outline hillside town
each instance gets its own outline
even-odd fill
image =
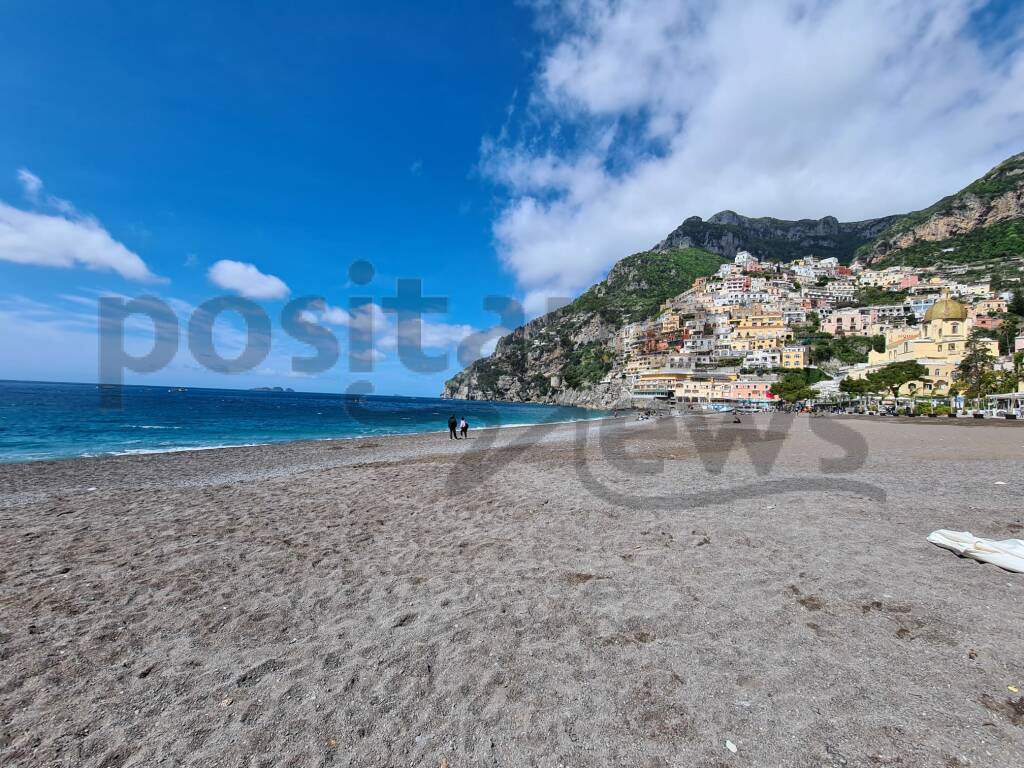
[[[614,358],[603,382],[621,381],[635,400],[667,401],[683,408],[722,409],[732,407],[760,410],[799,404],[894,411],[899,408],[935,414],[979,411],[1020,416],[1024,397],[1021,375],[1024,329],[1016,323],[1024,304],[1019,283],[976,282],[962,278],[955,267],[943,272],[898,266],[875,270],[856,262],[846,267],[836,259],[808,257],[787,263],[762,261],[744,250],[712,276],[697,279],[689,290],[666,301],[653,319],[623,326],[614,340]]]

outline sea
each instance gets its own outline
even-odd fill
[[[298,440],[334,439],[447,431],[448,415],[466,418],[471,428],[516,426],[599,418],[608,414],[587,409],[529,404],[442,400],[434,398],[232,390],[146,386],[120,386],[120,408],[109,408],[109,394],[94,384],[82,384],[0,381],[0,463],[108,455],[126,455],[266,444]]]

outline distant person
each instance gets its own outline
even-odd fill
[[[469,426],[467,420],[463,417],[460,424],[460,429],[461,435],[463,439],[468,439],[468,430]]]
[[[449,417],[448,421],[448,425],[450,432],[450,439],[459,439],[457,432],[457,421],[454,414]]]

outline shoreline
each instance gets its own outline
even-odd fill
[[[17,458],[11,459],[0,457],[0,467],[27,465],[41,463],[131,457],[241,449],[251,448],[323,443],[357,440],[370,440],[404,438],[442,434],[447,436],[447,428],[435,430],[427,430],[411,432],[396,432],[312,438],[298,438],[245,443],[203,446],[187,446],[146,449],[131,449],[98,453],[86,453],[74,455],[21,459]],[[476,433],[493,430],[520,429],[539,426],[573,424],[580,422],[594,422],[622,418],[619,416],[597,416],[592,418],[588,418],[488,426],[472,427],[470,431]]]
[[[238,450],[244,449],[367,440],[394,440],[448,434],[446,429],[411,432],[399,432],[331,437],[287,439],[248,443],[202,446],[188,446],[146,449],[132,449],[102,453],[23,459],[0,458],[0,467],[33,465],[41,463],[80,461]],[[868,421],[892,424],[923,424],[953,426],[1024,427],[1024,420],[995,418],[976,419],[967,417],[950,418],[942,417],[937,418],[859,414],[829,414],[818,417],[836,421]],[[472,434],[509,429],[527,429],[540,426],[555,426],[585,422],[624,421],[631,424],[630,416],[644,412],[645,408],[618,409],[621,413],[590,418],[476,427],[472,428]],[[694,412],[674,414],[655,413],[646,420],[653,421],[670,418],[732,419],[733,412]],[[771,416],[773,412],[739,413],[742,419]],[[806,417],[810,414],[796,413],[789,416]]]

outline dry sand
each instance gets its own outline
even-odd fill
[[[994,538],[1022,537],[1021,482],[1024,424],[935,421],[798,418],[688,418],[649,423],[591,425],[476,432],[475,440],[453,443],[444,434],[0,466],[0,765],[5,766],[756,766],[1024,766],[1024,576],[956,557],[924,541],[933,528],[955,528]],[[765,433],[749,453],[728,442]]]

